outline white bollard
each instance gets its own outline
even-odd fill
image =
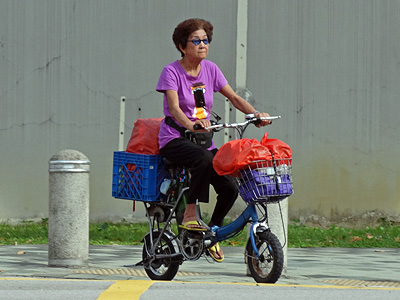
[[[282,273],[283,277],[287,275],[287,255],[288,233],[288,198],[284,198],[280,203],[280,205],[277,203],[268,205],[268,211],[269,223],[272,233],[276,235],[280,242],[283,247],[282,249],[284,254],[284,264]]]
[[[66,149],[59,152],[53,156],[49,162],[49,199],[48,264],[51,267],[78,267],[87,266],[88,262],[89,248],[89,182],[90,162],[87,157],[78,151]]]

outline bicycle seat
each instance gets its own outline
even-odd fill
[[[176,164],[175,164],[169,160],[165,157],[162,157],[162,161],[166,169],[176,169],[178,167],[182,167],[180,166]]]

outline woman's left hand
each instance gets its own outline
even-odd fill
[[[260,127],[269,125],[273,122],[269,120],[261,120],[260,124],[256,125],[256,127],[260,128]],[[265,117],[269,117],[271,116],[267,113],[262,113],[258,112],[254,114],[256,118]]]

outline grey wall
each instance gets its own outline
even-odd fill
[[[209,58],[218,64],[234,88],[236,79],[237,3],[245,0],[195,1],[118,0],[46,1],[0,0],[0,219],[44,217],[48,216],[48,160],[61,149],[75,149],[85,154],[91,161],[91,219],[132,217],[131,202],[111,198],[112,152],[118,150],[120,114],[120,97],[126,96],[125,145],[128,140],[133,123],[137,118],[160,117],[162,98],[154,89],[163,66],[180,57],[171,40],[172,31],[179,22],[190,17],[200,17],[210,20],[215,28]],[[291,218],[316,214],[330,218],[351,216],[378,209],[391,216],[400,215],[400,192],[398,127],[400,63],[400,43],[397,32],[400,27],[400,0],[371,1],[353,0],[264,1],[248,0],[247,57],[247,88],[252,92],[257,109],[284,116],[268,128],[270,136],[281,139],[290,144],[294,151],[294,167],[295,195],[290,198],[289,211]],[[216,111],[223,115],[224,99],[216,95]],[[248,136],[260,138],[264,131],[251,129]],[[133,217],[140,218],[140,210]]]
[[[274,127],[274,133],[288,142],[294,149],[296,194],[290,202],[290,214],[292,218],[313,213],[331,218],[356,215],[373,210],[381,210],[392,216],[400,213],[400,178],[398,156],[400,152],[398,134],[399,130],[400,88],[400,42],[397,31],[400,26],[400,1],[268,1],[268,5],[250,0],[249,12],[249,41],[257,41],[257,47],[248,47],[248,70],[258,70],[248,73],[248,87],[258,97],[265,95],[264,109],[268,111],[278,111],[285,116],[281,128]]]

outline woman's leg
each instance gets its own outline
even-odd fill
[[[224,217],[226,216],[232,207],[238,196],[237,188],[233,178],[229,176],[219,176],[213,168],[210,183],[212,184],[217,195],[217,199],[215,208],[213,213],[211,219],[210,225],[215,225],[221,227],[223,224]],[[215,156],[217,149],[211,151]]]
[[[232,207],[237,198],[238,193],[234,179],[229,176],[219,176],[213,168],[210,183],[212,184],[217,194],[217,199],[216,203],[209,225],[210,227],[215,225],[220,227],[223,226],[223,222],[224,218],[228,213]],[[222,250],[217,243],[215,246],[208,249],[209,252],[215,261],[220,262],[224,259],[224,255]],[[217,149],[212,150],[213,155],[217,154]]]
[[[199,146],[184,138],[180,138],[169,142],[166,146],[161,149],[161,155],[165,157],[173,163],[175,164],[184,166],[190,169],[191,178],[190,183],[190,187],[187,202],[187,206],[184,217],[183,224],[189,221],[197,220],[195,213],[195,204],[197,199],[200,202],[209,202],[209,186],[213,169],[212,164],[213,154],[209,151]],[[194,225],[189,227],[197,228],[202,227],[198,225]]]
[[[211,219],[211,225],[216,225],[220,227],[223,225],[223,221],[225,217],[228,213],[232,207],[237,198],[238,194],[237,190],[232,178],[227,176],[223,176],[215,175],[219,176],[211,181],[211,182],[217,194],[217,199],[216,203]]]

